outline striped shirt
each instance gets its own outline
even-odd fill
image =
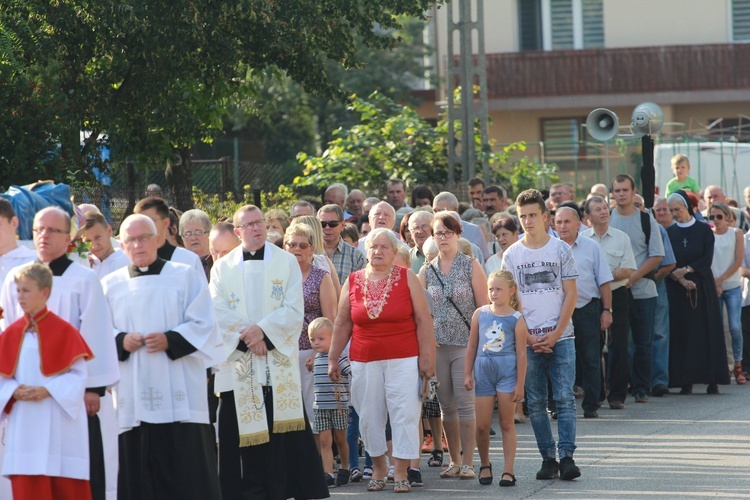
[[[335,410],[340,408],[344,409],[348,408],[350,399],[349,390],[349,377],[351,370],[349,359],[345,356],[341,356],[339,359],[341,370],[340,382],[332,382],[328,374],[328,353],[317,353],[314,362],[313,369],[314,391],[314,409],[331,409]]]

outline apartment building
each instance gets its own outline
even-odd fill
[[[612,170],[637,173],[638,148],[636,140],[624,139],[605,148],[590,137],[582,126],[591,109],[602,107],[616,111],[622,125],[629,125],[632,109],[641,102],[652,101],[662,106],[666,124],[658,141],[716,140],[750,142],[750,0],[483,0],[489,114],[491,118],[490,135],[499,145],[521,140],[529,143],[529,154],[542,161],[558,163],[563,181],[574,181],[580,188],[603,180],[604,158],[609,157]],[[458,2],[476,0],[454,0],[436,11],[430,31],[435,53],[433,63],[442,81],[433,98],[419,109],[426,118],[436,118],[445,100],[446,67],[458,56],[447,54],[447,9],[458,9]]]

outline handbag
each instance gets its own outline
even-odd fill
[[[447,297],[448,300],[453,306],[467,327],[471,328],[470,322],[466,320],[461,311],[455,303],[451,297]],[[445,288],[444,283],[437,272],[434,266],[429,266],[433,271],[436,277],[440,283],[444,291]]]

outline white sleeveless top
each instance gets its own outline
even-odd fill
[[[734,228],[730,228],[724,235],[713,234],[715,238],[714,253],[711,267],[714,277],[720,276],[731,266],[735,259],[736,243],[736,238]],[[731,277],[724,281],[721,285],[722,290],[729,290],[741,286],[741,279],[740,268]]]

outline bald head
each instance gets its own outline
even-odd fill
[[[459,207],[459,203],[456,196],[452,193],[448,192],[439,192],[435,197],[433,201],[433,208],[434,212],[438,212],[446,210],[451,211],[457,211]]]
[[[395,209],[387,202],[382,201],[374,205],[369,212],[369,221],[372,230],[380,227],[390,229],[388,230],[393,230],[395,223]]]
[[[157,232],[156,224],[150,217],[139,214],[133,214],[126,218],[120,226],[120,235],[122,247],[125,254],[133,265],[140,267],[146,267],[153,263],[157,258],[158,240],[156,236]]]
[[[68,245],[71,240],[71,220],[68,213],[58,207],[48,207],[37,212],[34,218],[33,229],[33,233],[34,245],[38,256],[41,261],[47,263],[64,255],[67,251]]]

